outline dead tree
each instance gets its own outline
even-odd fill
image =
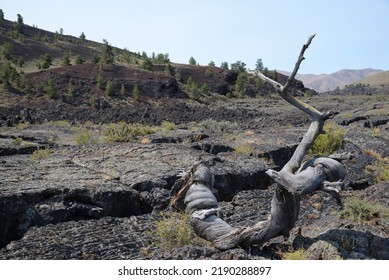
[[[271,213],[269,219],[248,227],[233,227],[218,217],[218,202],[212,192],[214,179],[209,167],[205,163],[199,162],[194,165],[191,170],[184,175],[182,179],[177,181],[172,190],[173,197],[171,203],[175,207],[184,210],[190,214],[192,226],[197,235],[211,242],[219,249],[228,249],[238,246],[248,246],[256,244],[260,245],[272,238],[279,236],[288,237],[290,232],[298,218],[299,214],[301,196],[320,190],[330,193],[340,203],[339,191],[346,174],[344,167],[337,161],[328,157],[313,158],[303,163],[305,156],[319,134],[323,133],[323,124],[335,114],[331,111],[323,113],[302,101],[292,96],[288,91],[291,83],[297,73],[301,63],[304,59],[304,52],[309,46],[315,35],[311,35],[301,51],[292,73],[283,86],[277,82],[265,76],[260,71],[250,71],[250,73],[257,76],[272,85],[281,97],[286,101],[309,115],[312,123],[290,159],[280,171],[270,170],[266,172],[276,183],[276,188],[271,203]]]

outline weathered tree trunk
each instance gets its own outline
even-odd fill
[[[250,73],[259,77],[272,85],[284,100],[311,116],[311,124],[291,158],[279,172],[270,169],[266,173],[278,183],[271,203],[271,214],[269,219],[246,228],[233,227],[218,217],[218,210],[217,201],[211,190],[213,186],[213,176],[208,166],[204,163],[197,162],[181,181],[177,181],[172,191],[173,196],[172,205],[189,213],[191,217],[191,225],[199,236],[214,243],[215,247],[222,249],[227,249],[239,246],[246,246],[263,243],[277,236],[288,236],[299,216],[300,202],[301,195],[312,193],[317,190],[321,190],[331,193],[340,204],[339,191],[346,174],[345,170],[339,162],[333,159],[325,157],[315,158],[302,163],[305,156],[319,134],[323,132],[323,124],[335,114],[331,111],[323,113],[292,96],[288,91],[291,82],[295,77],[302,61],[304,60],[304,52],[309,46],[315,35],[311,35],[302,49],[292,73],[284,86],[256,71],[250,71]]]

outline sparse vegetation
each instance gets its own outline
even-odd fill
[[[137,136],[143,136],[154,133],[158,130],[154,127],[138,124],[131,124],[122,122],[115,124],[109,124],[105,129],[103,133],[105,137],[105,142],[127,142],[134,141]]]
[[[234,149],[235,153],[247,156],[249,156],[253,153],[253,149],[252,145],[246,144],[242,144],[238,146]]]
[[[207,83],[203,83],[199,91],[203,94],[205,94],[205,95],[209,94],[210,90],[208,85]]]
[[[67,52],[65,52],[62,57],[61,62],[61,66],[69,66],[71,65],[70,61],[71,63],[69,55]]]
[[[386,207],[379,204],[373,204],[366,201],[358,197],[350,197],[345,200],[345,207],[339,214],[340,218],[349,220],[360,223],[360,224],[368,222],[376,224],[380,219],[389,219],[389,208]]]
[[[40,69],[47,69],[51,66],[52,62],[52,60],[51,56],[47,53],[42,56],[41,57],[41,61],[36,64],[37,68]]]
[[[79,127],[78,129],[77,127],[76,134],[74,140],[77,146],[84,146],[96,143],[95,139],[93,137],[93,132],[88,129],[83,127]]]
[[[168,62],[165,67],[164,72],[168,75],[174,75],[175,73],[175,71],[170,62]]]
[[[103,90],[104,88],[104,81],[102,77],[101,73],[99,73],[96,79],[96,83],[99,88]]]
[[[173,248],[180,247],[188,245],[194,245],[196,237],[194,233],[190,224],[190,218],[189,214],[185,213],[179,213],[175,212],[173,213],[161,213],[163,219],[156,223],[156,229],[155,233],[159,240],[160,246],[167,250],[171,250]]]
[[[234,122],[226,121],[218,121],[211,119],[206,120],[202,121],[196,125],[194,124],[191,125],[191,130],[194,131],[202,131],[210,133],[227,133],[232,132],[238,128],[238,124]]]
[[[293,250],[289,251],[282,254],[282,258],[286,260],[305,260],[307,259],[306,252],[304,249],[300,248],[301,249]]]
[[[153,70],[153,64],[151,59],[146,56],[143,60],[142,64],[142,68],[146,70],[151,71]]]
[[[373,150],[366,150],[365,153],[375,158],[377,160],[376,161],[373,165],[369,165],[366,167],[366,171],[373,174],[376,181],[377,182],[385,181],[389,181],[389,158],[381,156],[380,154]]]
[[[57,90],[54,80],[50,79],[49,79],[46,84],[46,85],[43,86],[43,90],[44,92],[49,98],[54,99],[58,97]]]
[[[22,138],[18,137],[19,138],[15,138],[13,142],[13,144],[19,146],[20,144],[21,146],[24,140]]]
[[[0,84],[2,84],[6,87],[12,87],[21,86],[21,76],[16,69],[12,66],[10,62],[6,62],[0,69]]]
[[[138,100],[140,95],[140,91],[138,86],[139,85],[135,84],[132,91],[133,98],[136,100]]]
[[[103,39],[103,43],[104,43],[102,56],[100,57],[100,61],[99,61],[101,66],[107,64],[113,64],[114,62],[114,55],[112,46],[109,44],[107,40]]]
[[[107,96],[113,96],[115,93],[115,88],[112,82],[113,81],[108,80],[110,81],[107,81],[105,92]]]
[[[45,147],[47,148],[40,148],[36,149],[30,157],[31,160],[39,160],[44,159],[49,157],[51,153],[51,151],[49,147]]]
[[[339,126],[333,123],[327,123],[324,127],[325,133],[318,136],[316,140],[313,145],[309,151],[309,153],[319,155],[327,155],[331,154],[340,148],[343,142],[344,136],[344,130]]]
[[[192,100],[199,100],[200,96],[199,93],[199,89],[197,83],[193,80],[194,79],[190,76],[187,81],[185,86],[185,90],[188,92],[189,96]]]
[[[79,55],[78,54],[75,58],[75,64],[83,64],[84,62],[83,58]]]
[[[10,42],[4,42],[1,48],[1,51],[2,55],[5,60],[8,60],[12,57],[10,56],[13,50],[13,44]]]
[[[125,85],[123,84],[121,84],[120,90],[120,94],[123,95],[125,94],[126,90]]]
[[[239,72],[236,83],[235,88],[236,92],[238,93],[239,97],[243,98],[244,96],[245,89],[247,84],[248,84],[248,74],[245,72]]]
[[[163,130],[175,130],[176,128],[176,124],[174,122],[166,121],[162,121],[161,126]]]

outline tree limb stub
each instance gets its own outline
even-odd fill
[[[239,246],[259,245],[275,237],[282,235],[287,237],[298,218],[299,214],[301,196],[320,190],[330,193],[341,205],[340,197],[338,193],[346,174],[344,167],[334,159],[326,157],[322,157],[309,160],[303,163],[303,159],[315,140],[322,131],[325,121],[334,115],[332,111],[322,113],[310,105],[292,96],[288,91],[292,81],[295,77],[304,58],[304,53],[311,43],[315,35],[311,35],[303,46],[291,75],[283,85],[265,76],[260,71],[249,71],[254,75],[271,84],[284,100],[311,116],[311,123],[307,131],[290,159],[279,172],[270,169],[266,172],[277,184],[271,203],[271,212],[270,219],[259,222],[252,226],[246,227],[233,227],[218,217],[218,203],[211,190],[214,182],[213,175],[210,167],[212,163],[208,164],[201,162],[195,163],[191,170],[185,174],[182,179],[178,180],[172,190],[172,196],[171,205],[179,209],[184,210],[190,214],[192,227],[199,236],[214,243],[215,247],[223,250]]]

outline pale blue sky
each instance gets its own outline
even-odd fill
[[[68,0],[64,1],[42,0],[0,0],[0,7],[3,11],[6,19],[15,20],[18,13],[22,15],[25,24],[36,25],[40,28],[55,32],[63,28],[65,34],[77,36],[84,32],[88,39],[100,42],[105,38],[113,46],[128,49],[135,52],[160,53],[168,53],[172,62],[187,63],[192,55],[200,64],[205,65],[212,60],[219,66],[224,60],[230,63],[239,60],[247,64],[249,68],[254,69],[257,58],[262,58],[264,65],[270,69],[277,69],[291,71],[302,46],[310,34],[317,33],[316,37],[307,51],[299,73],[330,73],[343,69],[360,69],[370,67],[389,71],[389,0],[322,0],[297,0],[293,1],[279,0],[241,0],[237,1],[229,0],[113,0],[109,1],[89,0]]]

